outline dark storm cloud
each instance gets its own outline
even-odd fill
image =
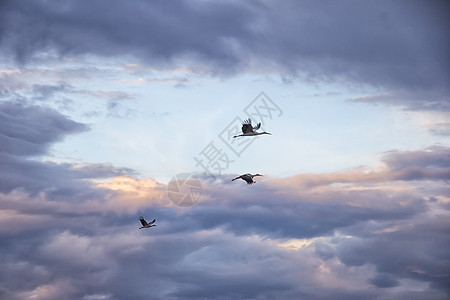
[[[450,180],[450,148],[439,146],[433,146],[423,150],[411,151],[393,151],[386,153],[383,159],[393,175],[393,179],[405,180],[428,179],[437,179]]]
[[[3,3],[4,27],[16,31],[10,35],[4,30],[3,39],[10,51],[15,51],[17,60],[25,62],[38,50],[56,49],[61,55],[73,55],[90,53],[109,56],[126,54],[137,55],[154,64],[161,60],[169,62],[178,56],[187,55],[199,56],[215,64],[226,63],[232,68],[240,62],[234,53],[229,53],[231,49],[226,40],[236,35],[241,38],[249,35],[248,22],[253,18],[251,12],[244,5],[220,3],[207,3],[196,6],[183,1],[175,5],[162,1],[152,2],[140,1],[132,3],[100,1],[86,2],[73,2],[69,1],[49,3],[30,2],[24,3]],[[24,33],[27,37],[23,38],[19,35]]]
[[[445,213],[442,215],[428,212],[439,207],[437,198],[428,203],[418,190],[420,180],[427,181],[426,185],[431,185],[430,180],[443,187],[447,184],[441,180],[450,178],[433,174],[429,176],[413,176],[409,167],[413,166],[416,170],[429,168],[448,169],[449,148],[434,146],[423,150],[390,152],[384,156],[383,160],[389,169],[380,176],[368,177],[349,190],[333,187],[332,184],[340,181],[338,177],[322,177],[324,184],[295,187],[295,183],[286,179],[291,186],[290,191],[282,192],[283,186],[277,182],[271,187],[257,185],[252,187],[252,193],[248,194],[247,189],[233,185],[221,186],[220,189],[209,186],[203,191],[209,194],[208,189],[218,192],[207,195],[210,200],[200,203],[196,207],[180,217],[196,229],[219,228],[238,236],[251,236],[255,234],[272,239],[283,238],[296,238],[331,237],[328,242],[315,241],[312,245],[317,256],[326,261],[337,259],[351,268],[369,266],[374,266],[376,270],[374,276],[368,279],[367,283],[390,292],[372,295],[368,293],[352,294],[347,291],[333,291],[323,289],[305,297],[321,299],[338,295],[343,299],[352,299],[372,297],[376,299],[402,298],[406,297],[438,299],[445,299],[449,292],[450,278],[448,273],[450,258],[446,250],[450,246],[449,223],[445,221]],[[404,279],[431,284],[429,289],[414,293],[402,291],[397,293],[389,289],[401,286]],[[377,184],[393,184],[392,179],[406,181],[414,180],[416,183],[410,186],[410,191],[405,190],[404,185],[400,190],[377,188]],[[447,189],[425,191],[441,199],[446,199]],[[345,237],[333,238],[340,231]],[[356,174],[352,174],[346,179],[355,178]],[[191,290],[185,289],[188,296]],[[177,228],[182,231],[190,229]],[[204,294],[193,294],[199,296]]]
[[[89,129],[87,125],[73,121],[54,110],[38,106],[28,106],[23,104],[19,102],[0,102],[0,192],[7,193],[19,188],[34,194],[44,191],[53,197],[66,197],[77,194],[84,197],[98,195],[98,191],[91,189],[89,184],[80,179],[87,178],[102,178],[134,173],[128,168],[117,168],[107,164],[81,165],[59,164],[34,160],[29,158],[46,154],[52,144],[63,140],[66,135],[84,132]]]
[[[50,189],[56,192],[54,189],[65,190],[65,193],[70,194],[72,180],[76,179],[75,174],[65,167],[51,163],[43,163],[16,157],[5,154],[0,154],[0,162],[2,166],[2,170],[0,172],[0,192],[8,193],[16,189],[21,188],[33,194]]]
[[[392,171],[402,169],[408,166],[416,166],[422,168],[450,168],[450,148],[442,146],[432,146],[423,150],[409,151],[393,151],[387,152],[383,159]]]
[[[81,132],[87,129],[87,126],[68,119],[59,113],[53,110],[36,106],[28,107],[20,103],[8,102],[0,103],[0,154],[4,155],[27,156],[44,154],[52,143],[59,141],[67,134]]]
[[[384,288],[388,288],[397,286],[399,285],[398,281],[395,277],[383,274],[378,274],[377,276],[370,280],[370,283],[378,287]]]
[[[416,214],[427,210],[424,200],[410,195],[399,195],[395,199],[384,193],[366,191],[362,192],[356,191],[346,191],[324,190],[321,198],[307,193],[294,196],[273,196],[275,191],[255,188],[254,195],[248,198],[237,195],[232,196],[233,201],[215,201],[206,203],[188,213],[189,217],[188,222],[200,228],[208,228],[221,227],[238,235],[249,235],[253,234],[266,235],[272,238],[309,238],[317,236],[332,236],[336,230],[369,220],[383,221],[388,220],[398,220],[408,218]],[[351,206],[346,203],[347,199],[363,199],[368,202],[373,202],[377,204],[366,207]],[[408,199],[408,206],[399,205],[399,199]],[[215,196],[222,198],[226,191],[222,190],[221,195]],[[219,187],[211,187],[213,191]],[[340,214],[334,214],[337,210]],[[330,201],[331,197],[335,201]]]
[[[435,194],[435,201],[426,201],[424,196],[414,190],[384,190],[365,182],[355,190],[335,187],[329,182],[308,187],[293,185],[288,189],[276,182],[266,181],[251,187],[235,184],[221,185],[204,183],[204,199],[191,208],[180,209],[170,205],[154,205],[140,210],[139,214],[127,213],[112,213],[109,206],[100,201],[106,191],[98,191],[98,197],[91,197],[92,202],[100,202],[98,207],[87,201],[78,201],[83,189],[95,189],[82,184],[69,202],[49,201],[18,192],[1,195],[1,210],[24,221],[14,227],[14,234],[0,230],[1,244],[0,292],[9,299],[19,299],[38,295],[44,299],[117,299],[145,297],[183,299],[221,299],[232,298],[241,299],[295,298],[316,299],[445,299],[447,280],[449,235],[447,223],[443,222],[443,216],[430,212],[433,206],[439,206],[444,194]],[[100,176],[117,173],[113,166],[88,166],[70,166],[73,171]],[[311,244],[296,250],[286,250],[277,244],[291,239],[314,238]],[[158,226],[150,230],[139,230],[138,214],[157,218]],[[432,284],[412,296],[404,283],[405,279],[424,285]],[[408,152],[399,152],[389,157],[391,165],[404,166],[402,155],[409,156]],[[418,165],[428,166],[432,162],[440,159],[418,158]],[[68,171],[58,176],[73,183],[72,175]],[[339,278],[338,282],[328,282],[330,274]],[[446,151],[436,152],[445,157]],[[352,282],[360,276],[360,283]]]
[[[4,1],[0,14],[2,22],[0,51],[16,58],[20,62],[25,63],[33,60],[34,55],[46,51],[55,51],[62,56],[93,54],[101,56],[132,55],[154,67],[163,67],[184,60],[184,64],[195,69],[199,66],[215,74],[231,74],[251,69],[270,70],[307,80],[334,80],[340,78],[357,84],[361,83],[386,88],[392,92],[389,102],[409,105],[422,109],[431,105],[428,109],[449,109],[448,86],[450,79],[449,47],[448,14],[449,4],[445,1],[339,1],[285,1],[281,3],[270,1],[237,2],[209,1],[194,2],[138,1],[129,2],[96,0],[92,1]]]
[[[311,294],[308,288],[288,286],[284,289],[296,296],[302,295],[309,299],[327,299],[331,297],[339,299],[385,299],[410,297],[415,298],[446,299],[449,277],[448,272],[450,257],[445,250],[450,246],[449,225],[442,215],[428,214],[431,208],[423,197],[414,188],[409,192],[383,189],[372,186],[366,182],[354,189],[347,190],[333,187],[327,180],[328,187],[318,189],[306,187],[291,187],[292,193],[288,191],[283,192],[283,187],[253,186],[251,195],[245,188],[232,185],[223,187],[205,186],[204,190],[209,200],[198,204],[190,210],[176,217],[162,214],[164,220],[176,218],[182,223],[172,225],[168,233],[221,229],[237,237],[261,236],[270,239],[329,237],[328,242],[315,241],[310,245],[321,260],[328,261],[336,259],[351,268],[362,268],[366,266],[375,266],[376,272],[365,282],[379,289],[375,293],[327,288],[315,289]],[[195,283],[199,278],[178,279],[188,286],[173,294],[182,298],[197,297],[215,297],[213,285],[209,291],[210,280],[220,280],[209,277],[201,287]],[[433,148],[415,152],[412,156],[425,156],[418,159],[417,165],[445,165],[446,149]],[[430,288],[412,294],[403,288],[396,290],[390,289],[401,286],[404,279],[417,281],[421,284],[431,284]],[[400,152],[386,158],[393,167],[403,165],[411,158],[411,153]],[[238,295],[247,295],[251,298],[255,297],[240,286],[234,285],[225,278],[221,280],[223,286],[231,285],[227,291],[233,288],[240,291]],[[207,254],[224,259],[227,254],[204,251],[191,258],[196,260],[206,259]],[[264,296],[279,295],[275,284]],[[441,182],[439,178],[415,178],[413,179]],[[389,182],[394,175],[385,175],[385,182]],[[339,231],[344,237],[334,237]],[[434,196],[444,197],[445,192]],[[180,224],[190,224],[188,228]],[[439,202],[435,200],[431,204]]]
[[[450,265],[450,258],[444,249],[448,248],[450,244],[449,230],[450,226],[448,222],[438,218],[418,221],[413,224],[399,222],[395,230],[366,235],[364,230],[355,228],[347,233],[359,235],[351,239],[344,239],[336,241],[336,253],[342,262],[350,266],[359,266],[365,264],[373,264],[381,273],[370,282],[378,286],[395,284],[395,278],[407,278],[430,282],[433,288],[445,289],[449,293],[450,279],[448,272]],[[393,261],[399,262],[393,265]]]

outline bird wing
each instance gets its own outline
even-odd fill
[[[242,132],[245,134],[251,132],[253,132],[253,127],[249,124],[243,124],[242,128]]]
[[[139,219],[141,223],[143,226],[147,226],[148,224],[143,217],[140,217]]]
[[[257,130],[261,127],[261,123],[258,123],[254,128],[253,126],[253,130]]]
[[[156,219],[155,219],[150,222],[148,223],[151,224],[155,223]]]

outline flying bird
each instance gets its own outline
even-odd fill
[[[267,134],[271,135],[271,133],[265,132],[255,132],[260,128],[261,124],[262,123],[259,123],[255,126],[253,127],[251,123],[251,119],[249,117],[248,119],[243,121],[242,128],[242,130],[243,134],[237,135],[232,137],[235,138],[241,136],[251,136],[258,135]]]
[[[142,225],[143,226],[138,229],[147,228],[148,228],[156,226],[154,223],[155,223],[156,219],[155,219],[148,223],[141,215],[139,218],[139,219]]]
[[[257,183],[252,179],[257,176],[262,176],[264,175],[256,174],[252,175],[248,173],[241,175],[231,180],[233,181],[239,179],[245,180],[248,185],[253,185],[251,184]]]

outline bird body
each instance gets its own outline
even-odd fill
[[[270,133],[263,131],[265,132],[259,132],[255,131],[257,130],[261,127],[261,123],[259,123],[255,126],[253,127],[251,123],[251,119],[250,118],[246,120],[245,119],[242,125],[242,130],[243,134],[233,136],[233,138],[239,137],[242,136],[252,136],[266,134],[272,135]]]
[[[154,223],[155,223],[156,219],[155,219],[148,223],[142,216],[140,217],[139,218],[139,219],[142,225],[143,226],[138,229],[147,228],[148,228],[156,226]]]
[[[248,185],[253,185],[251,184],[257,183],[252,179],[257,176],[262,176],[264,175],[257,174],[251,175],[253,174],[248,173],[241,175],[231,180],[233,181],[239,179],[245,180]]]

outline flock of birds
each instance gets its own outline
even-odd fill
[[[252,126],[251,120],[250,118],[246,120],[245,119],[242,125],[242,134],[234,136],[232,137],[235,138],[245,136],[254,136],[266,134],[270,135],[272,134],[264,131],[262,132],[257,132],[257,130],[261,128],[261,123],[259,123],[255,126]],[[256,183],[253,179],[255,177],[260,176],[264,176],[260,174],[253,174],[247,173],[242,175],[241,175],[231,180],[232,181],[234,181],[238,179],[242,179],[243,180],[249,185]],[[138,229],[146,228],[150,228],[156,226],[155,221],[156,223],[156,219],[155,219],[150,222],[147,222],[142,216],[138,218],[143,226]]]

